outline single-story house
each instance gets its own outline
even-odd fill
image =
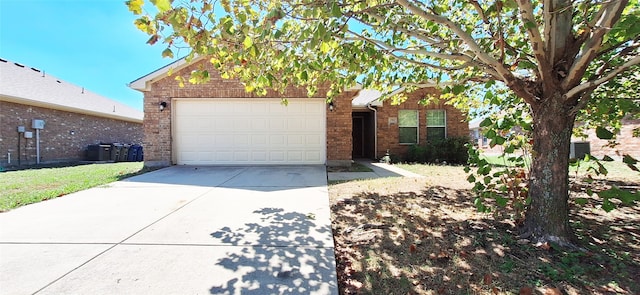
[[[600,158],[606,155],[615,158],[621,158],[625,153],[637,159],[640,159],[640,119],[635,119],[628,117],[621,120],[621,125],[620,132],[616,136],[615,142],[618,144],[614,146],[610,146],[608,140],[599,139],[596,135],[593,129],[586,131],[586,137],[573,136],[572,141],[576,142],[589,143],[590,154]]]
[[[85,160],[87,147],[92,144],[107,143],[141,143],[143,135],[142,128],[143,113],[126,105],[91,92],[84,88],[65,82],[41,70],[4,59],[0,59],[0,167],[12,167],[20,165],[31,165],[40,163],[72,162]]]
[[[380,94],[358,88],[346,89],[328,105],[325,96],[326,90],[321,89],[312,97],[307,97],[306,89],[290,88],[283,94],[270,90],[265,97],[247,92],[240,81],[223,79],[204,58],[200,58],[189,63],[182,59],[131,82],[129,86],[144,93],[144,132],[145,164],[150,166],[185,165],[302,164],[325,164],[331,166],[350,165],[352,160],[358,158],[382,158],[387,151],[399,155],[406,152],[410,145],[424,143],[429,137],[468,136],[468,127],[465,115],[451,106],[442,104],[426,106],[419,105],[418,100],[424,96],[427,89],[408,94],[409,99],[401,105],[392,105],[387,101],[379,101]],[[210,80],[203,84],[186,84],[181,88],[175,76],[180,75],[186,79],[193,70],[203,68],[209,71]],[[288,100],[287,107],[281,103],[282,97]],[[170,69],[173,76],[168,76]]]
[[[635,119],[628,117],[621,120],[621,128],[615,139],[617,145],[611,146],[608,140],[599,139],[596,135],[594,129],[586,130],[584,136],[572,136],[571,141],[570,158],[582,158],[587,153],[596,157],[601,158],[607,156],[614,158],[621,158],[625,153],[637,159],[640,158],[640,119]],[[469,121],[470,138],[477,148],[488,154],[502,154],[504,149],[499,145],[492,147],[489,145],[489,141],[483,134],[483,130],[479,125],[483,118],[477,118]],[[521,132],[520,128],[514,127],[510,132]]]

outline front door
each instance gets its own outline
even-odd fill
[[[354,115],[352,118],[352,137],[353,141],[352,156],[353,159],[359,158],[363,158],[365,156],[364,151],[364,143],[365,139],[364,126],[364,116]]]

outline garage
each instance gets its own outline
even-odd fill
[[[276,164],[289,165],[324,164],[326,159],[326,122],[325,103],[323,99],[288,99],[288,105],[284,106],[278,98],[265,99],[193,99],[173,99],[172,115],[173,162],[179,165],[245,165]]]

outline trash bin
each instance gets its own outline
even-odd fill
[[[111,146],[110,160],[113,161],[117,161],[119,160],[123,145],[119,143],[112,143]]]
[[[143,148],[140,144],[138,151],[136,161],[143,161],[144,159],[144,155]]]
[[[87,157],[89,161],[106,161],[110,160],[111,152],[110,153],[111,147],[110,145],[99,144],[95,144],[93,145],[89,145],[87,149]]]
[[[129,150],[129,149],[131,145],[129,144],[123,144],[122,147],[120,154],[119,160],[117,161],[123,161],[121,162],[127,161]]]
[[[130,146],[128,153],[127,161],[130,162],[135,162],[137,158],[138,149],[138,145],[134,144],[135,145]]]

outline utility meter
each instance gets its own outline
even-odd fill
[[[32,128],[35,129],[44,129],[45,125],[45,121],[43,120],[34,119],[32,122]]]
[[[18,126],[17,129],[18,133],[24,133],[25,131],[25,126]]]

